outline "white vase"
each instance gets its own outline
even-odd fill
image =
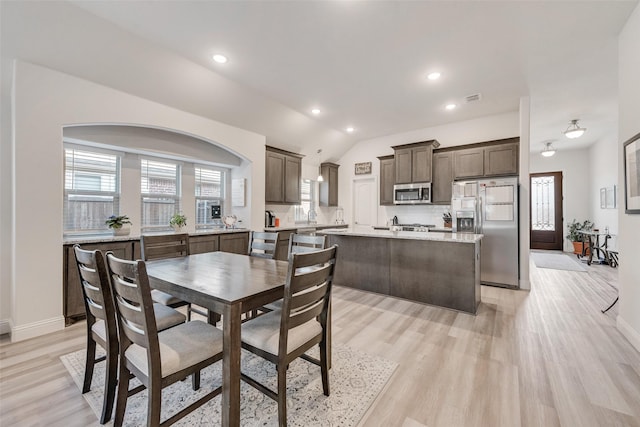
[[[171,225],[175,233],[182,233],[186,232],[186,226]]]
[[[112,228],[113,234],[115,236],[125,236],[130,234],[130,227],[126,225],[123,226],[119,228]]]

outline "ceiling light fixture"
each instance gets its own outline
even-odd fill
[[[223,64],[227,62],[228,60],[226,56],[219,54],[214,54],[213,56],[213,60],[218,63]]]
[[[428,79],[433,81],[438,79],[441,77],[441,73],[439,72],[432,72],[433,73],[429,73],[427,76]]]
[[[556,151],[552,146],[552,141],[544,143],[546,147],[542,150],[541,155],[545,157],[550,157],[554,155]]]
[[[582,136],[585,132],[587,128],[581,128],[578,124],[579,119],[572,119],[567,129],[563,132],[566,137],[572,139],[578,138]]]
[[[451,103],[453,104],[447,104],[445,107],[446,110],[454,110],[457,106],[458,105]]]
[[[321,110],[317,108],[315,108],[311,110],[312,114],[317,115],[321,113]]]
[[[355,130],[355,128],[351,127],[347,127],[346,130],[349,133],[353,133]]]
[[[319,173],[317,179],[318,182],[323,182],[324,180],[324,179],[321,172],[321,155],[322,149],[318,149],[317,153],[318,155],[318,163]]]

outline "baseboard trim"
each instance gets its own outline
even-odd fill
[[[0,320],[0,335],[7,334],[11,332],[11,321],[9,320]]]
[[[11,341],[16,342],[39,336],[58,331],[63,330],[65,326],[64,316],[61,316],[53,318],[47,319],[40,321],[14,327],[11,331]]]
[[[636,331],[631,325],[629,325],[619,314],[616,319],[616,324],[617,328],[622,334],[632,345],[640,353],[640,332]]]

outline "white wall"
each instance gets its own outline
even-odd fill
[[[554,172],[561,171],[563,178],[563,215],[564,219],[563,228],[563,236],[567,234],[566,224],[574,219],[581,222],[587,219],[592,219],[590,195],[591,195],[589,172],[589,149],[557,151],[554,156],[546,157],[532,153],[530,160],[530,173]],[[565,237],[564,242],[564,251],[573,251],[572,244]]]
[[[622,202],[619,211],[619,240],[620,260],[619,283],[620,300],[619,315],[617,319],[618,328],[640,352],[640,270],[639,253],[637,243],[640,239],[640,215],[625,214]],[[619,36],[619,145],[621,154],[623,142],[640,132],[640,83],[638,77],[640,73],[640,7],[638,5]],[[619,174],[618,183],[620,189],[624,189],[624,181],[622,156],[618,155]]]
[[[198,136],[225,146],[247,160],[238,169],[247,179],[248,204],[246,212],[247,227],[263,227],[264,181],[250,178],[265,176],[265,137],[257,134],[197,116],[45,68],[18,61],[15,68],[15,79],[13,155],[13,186],[10,194],[3,193],[1,197],[13,198],[11,222],[13,233],[10,246],[12,258],[7,264],[3,258],[2,270],[11,272],[10,284],[2,283],[2,299],[8,296],[13,299],[12,328],[12,340],[19,340],[63,328],[62,305],[62,237],[63,165],[62,128],[67,125],[94,123],[121,123],[167,129]],[[35,170],[38,174],[37,180],[31,175]],[[38,269],[32,264],[37,260]]]
[[[616,186],[617,203],[621,202],[620,195],[624,193],[624,189],[621,190],[617,185],[618,177],[618,160],[619,152],[618,139],[617,135],[610,135],[606,138],[597,142],[589,148],[589,173],[590,209],[591,213],[590,218],[594,223],[594,227],[603,232],[608,227],[612,237],[608,242],[608,247],[613,250],[618,249],[618,236],[619,232],[618,209],[613,209],[601,208],[600,197],[600,189]]]

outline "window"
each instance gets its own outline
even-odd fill
[[[141,184],[142,216],[141,231],[158,231],[170,229],[169,222],[172,215],[180,212],[180,167],[177,163],[145,159],[141,159]]]
[[[301,182],[301,204],[296,206],[295,207],[295,222],[309,221],[309,212],[313,209],[315,213],[315,207],[316,203],[315,196],[315,181],[304,179]]]
[[[119,215],[119,192],[120,158],[117,154],[93,151],[89,148],[85,149],[78,149],[71,147],[65,147],[64,167],[65,171],[64,204],[63,208],[64,222],[63,228],[65,234],[107,232],[108,228],[105,224],[105,220],[111,215]]]
[[[222,211],[225,192],[225,186],[224,182],[225,176],[225,171],[221,169],[206,168],[195,166],[195,192],[196,214],[196,228],[206,228],[206,227],[219,224]]]

